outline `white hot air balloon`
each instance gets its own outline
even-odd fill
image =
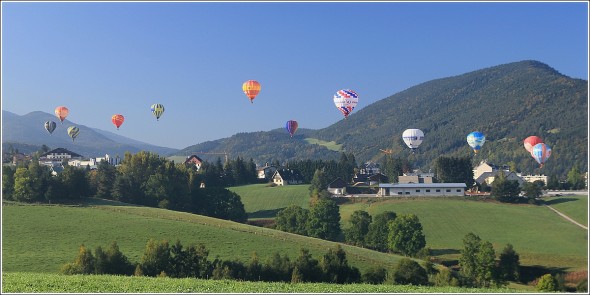
[[[402,136],[403,140],[408,147],[412,150],[412,153],[414,153],[415,149],[419,147],[422,142],[424,138],[424,132],[419,129],[408,129],[403,132]]]

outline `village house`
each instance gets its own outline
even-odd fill
[[[268,163],[266,165],[257,169],[257,178],[260,180],[270,180],[277,169],[275,166],[269,166]]]
[[[544,184],[547,184],[548,178],[547,176],[543,175],[524,175],[518,174],[518,176],[528,182],[532,182],[539,181],[537,180],[543,181]]]
[[[482,184],[484,183],[488,185],[491,185],[497,176],[500,171],[495,171],[497,172],[486,172],[482,174],[477,178],[475,180],[477,183]],[[513,181],[517,181],[518,183],[521,188],[526,181],[517,174],[518,173],[508,171],[508,172],[503,171],[505,172],[504,173],[506,180]]]
[[[195,155],[190,155],[192,156],[188,156],[184,163],[187,164],[196,166],[197,170],[200,170],[203,160],[197,156]]]
[[[328,185],[328,192],[329,192],[335,195],[345,195],[346,191],[347,183],[339,177],[338,177]]]
[[[380,173],[380,165],[377,163],[371,162],[367,162],[360,166],[359,168],[359,174],[367,175],[371,175],[375,174]]]
[[[303,178],[299,170],[295,169],[290,169],[285,168],[281,169],[277,169],[273,175],[271,179],[272,179],[272,182],[279,186],[298,184],[302,184],[304,179]]]
[[[395,196],[464,196],[466,189],[466,183],[387,183],[379,185],[379,190],[377,194],[378,197]]]

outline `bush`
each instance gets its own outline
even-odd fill
[[[387,276],[387,271],[385,268],[381,267],[375,267],[368,269],[362,276],[362,281],[369,284],[382,284],[385,280]]]
[[[396,266],[392,276],[392,279],[395,284],[401,284],[408,285],[406,284],[419,285],[428,285],[428,279],[427,272],[416,262],[408,258],[402,258]]]
[[[587,293],[588,291],[588,279],[586,278],[578,283],[576,287],[576,291],[579,292]]]
[[[433,282],[435,286],[443,287],[444,286],[457,286],[460,284],[459,283],[458,279],[454,277],[452,273],[448,268],[444,267],[434,276]]]
[[[556,279],[550,274],[546,274],[541,277],[537,283],[536,288],[536,290],[543,292],[553,292],[558,290],[558,283]]]

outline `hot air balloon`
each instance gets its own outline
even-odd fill
[[[544,143],[538,143],[532,147],[531,152],[532,157],[540,164],[540,168],[542,168],[547,159],[550,157],[551,153],[551,148]]]
[[[471,146],[475,153],[477,153],[483,145],[485,142],[485,137],[483,133],[476,131],[475,131],[468,134],[467,139],[468,144]]]
[[[124,120],[124,116],[120,114],[114,114],[111,119],[113,124],[119,129],[119,127],[123,124]]]
[[[250,100],[252,104],[254,99],[257,96],[261,89],[261,87],[260,83],[254,80],[249,80],[243,83],[243,91]]]
[[[539,143],[543,143],[542,139],[540,137],[536,136],[528,136],[524,141],[524,146],[527,151],[528,152],[530,153],[533,146],[534,146]]]
[[[63,120],[68,116],[69,112],[68,108],[67,108],[64,106],[60,106],[56,108],[55,111],[54,110],[56,116],[58,117],[62,124],[63,124]]]
[[[67,130],[68,135],[71,137],[73,142],[74,142],[74,139],[78,136],[79,132],[80,131],[78,127],[74,126],[70,126]]]
[[[151,106],[151,110],[154,116],[156,116],[157,120],[158,122],[160,117],[163,114],[164,110],[164,106],[161,104],[154,104],[152,105]]]
[[[291,136],[291,138],[296,131],[298,127],[298,122],[294,120],[290,120],[286,122],[286,128],[287,130]]]
[[[56,126],[56,123],[53,121],[46,121],[44,125],[46,130],[51,134],[53,134],[51,133],[55,130]]]
[[[349,114],[350,114],[358,102],[358,97],[357,93],[352,90],[348,89],[343,89],[338,91],[337,91],[333,98],[335,106],[344,114],[345,120]]]
[[[406,144],[412,151],[413,154],[415,150],[415,149],[419,147],[419,146],[422,142],[424,138],[424,133],[419,129],[408,129],[403,132],[402,136],[403,140]]]

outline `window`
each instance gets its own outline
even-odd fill
[[[398,195],[402,195],[402,192],[398,192]]]
[[[440,192],[441,190],[440,189],[436,189],[436,192]]]
[[[457,189],[456,192],[461,192],[461,189]]]
[[[429,192],[430,192],[430,189],[427,189],[424,191]]]
[[[451,190],[450,189],[446,189],[446,192],[451,192]]]
[[[416,189],[416,192],[420,192],[420,189]]]
[[[406,195],[409,195],[411,193],[409,192],[405,192]]]

